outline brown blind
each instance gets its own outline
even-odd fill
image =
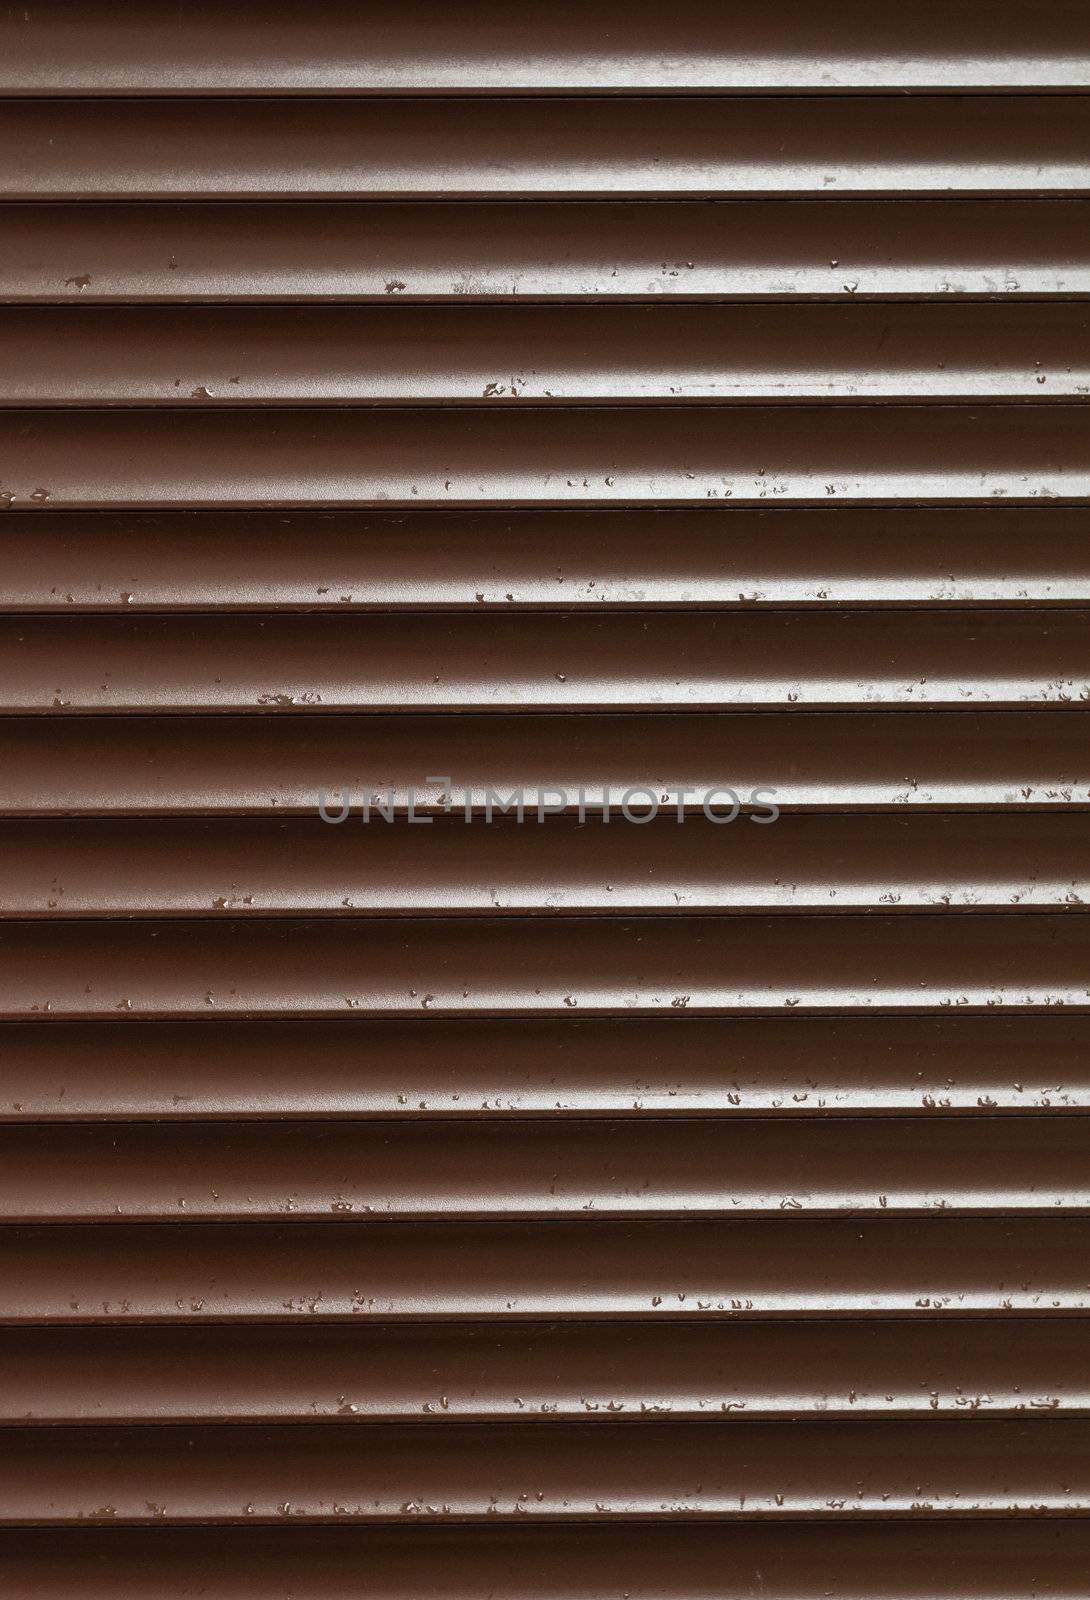
[[[0,10],[0,1596],[22,1600],[1078,1600],[1090,1571],[1090,743],[1090,14],[1080,0],[745,6],[726,0],[499,5],[28,0]]]

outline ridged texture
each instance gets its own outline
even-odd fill
[[[509,1121],[502,1126],[448,1122],[442,1126],[317,1124],[307,1131],[308,1169],[298,1181],[289,1176],[299,1131],[286,1124],[208,1129],[189,1121],[160,1127],[0,1128],[0,1217],[5,1221],[86,1221],[304,1217],[477,1218],[727,1216],[789,1212],[915,1215],[935,1211],[1014,1214],[1090,1213],[1090,1153],[1075,1119],[1059,1119],[1042,1129],[1031,1119],[1009,1119],[1000,1130],[958,1118],[936,1126],[926,1118],[897,1120],[873,1129],[861,1122],[717,1124],[709,1119],[696,1129],[681,1122],[568,1122],[561,1128]]]
[[[312,818],[324,790],[330,816],[340,816],[347,787],[353,805],[349,831],[359,826],[365,796],[372,816],[441,814],[449,810],[516,814],[520,793],[531,818],[541,803],[591,817],[637,790],[629,805],[634,817],[651,810],[645,788],[668,797],[661,805],[675,816],[679,788],[700,814],[702,796],[718,816],[732,814],[731,792],[747,800],[755,788],[773,788],[780,809],[826,810],[1085,809],[1090,801],[1090,757],[1080,703],[1015,712],[900,709],[807,712],[792,708],[788,690],[780,705],[791,718],[759,713],[584,714],[562,720],[556,712],[351,717],[312,714],[322,706],[279,705],[274,694],[248,716],[75,716],[49,698],[47,716],[0,717],[6,760],[0,768],[0,813],[25,816],[303,813]]]
[[[847,913],[883,908],[936,912],[1073,910],[1090,901],[1090,819],[1078,814],[873,817],[865,825],[845,815],[774,817],[760,805],[724,838],[733,806],[724,792],[711,821],[702,814],[644,821],[652,794],[644,791],[611,823],[533,813],[525,823],[493,816],[491,825],[437,816],[421,836],[377,817],[369,827],[345,821],[332,836],[320,819],[191,822],[167,821],[0,821],[0,911],[9,917],[204,916],[216,911],[233,917],[544,914],[593,915],[820,910]]]
[[[777,1217],[684,1220],[426,1221],[287,1219],[278,1223],[186,1222],[170,1224],[11,1224],[0,1235],[0,1321],[13,1324],[214,1323],[299,1323],[322,1318],[350,1323],[572,1320],[689,1322],[910,1318],[1084,1316],[1090,1309],[1086,1271],[1090,1218],[817,1218],[794,1216],[787,1210]]]
[[[839,1326],[786,1321],[677,1324],[583,1322],[285,1327],[233,1326],[83,1327],[79,1336],[87,1365],[72,1370],[70,1329],[9,1327],[0,1332],[0,1420],[5,1424],[201,1424],[295,1422],[347,1424],[350,1433],[359,1422],[507,1422],[598,1419],[639,1429],[644,1422],[941,1419],[966,1415],[1021,1419],[1034,1415],[1090,1418],[1090,1390],[1079,1323],[1029,1318],[1002,1324],[986,1319],[950,1323],[875,1319],[855,1327],[848,1342]]]
[[[0,714],[45,712],[88,713],[366,711],[619,711],[869,707],[886,704],[958,709],[974,703],[1009,709],[1030,705],[1084,705],[1090,701],[1090,614],[1085,612],[995,613],[966,618],[953,610],[892,616],[848,612],[804,614],[750,612],[744,616],[514,616],[168,618],[22,618],[0,622]]]
[[[724,306],[653,307],[308,307],[207,309],[11,308],[0,325],[0,402],[12,406],[175,405],[196,399],[210,406],[387,404],[608,405],[776,401],[1010,401],[1036,399],[1067,400],[1090,392],[1090,317],[1078,306]]]
[[[280,100],[29,100],[0,103],[0,197],[17,201],[306,200],[697,199],[981,196],[1062,198],[1090,191],[1090,106],[1082,96],[919,97],[888,95],[786,101],[777,97],[514,99]],[[78,262],[61,264],[76,277],[87,270]]]
[[[784,4],[413,4],[0,3],[0,1564],[8,1600],[1084,1600],[1090,1560],[1090,741],[1090,25],[1077,0]]]
[[[997,0],[983,18],[971,0],[951,0],[944,11],[942,49],[936,49],[932,13],[924,0],[879,13],[862,0],[843,0],[829,16],[818,20],[805,0],[781,4],[775,22],[736,1],[684,0],[667,12],[605,0],[590,8],[571,0],[519,15],[497,0],[479,0],[472,13],[453,13],[439,0],[417,0],[411,9],[392,14],[375,0],[315,0],[303,17],[287,6],[235,0],[228,10],[211,0],[188,4],[182,17],[166,0],[143,0],[122,18],[103,0],[60,0],[50,5],[10,3],[0,13],[5,62],[0,88],[6,95],[231,93],[245,91],[261,94],[493,93],[769,90],[793,92],[926,88],[1010,90],[1079,88],[1090,63],[1090,29],[1078,0],[1057,0],[1043,13],[1029,0]]]
[[[1082,405],[945,407],[874,406],[537,409],[493,407],[235,411],[216,416],[210,406],[187,410],[11,410],[0,412],[0,507],[100,510],[175,507],[183,509],[457,506],[687,505],[723,502],[879,503],[1090,500],[1090,448]]]
[[[0,1464],[0,1501],[9,1522],[68,1525],[114,1517],[128,1523],[271,1522],[287,1517],[314,1522],[460,1522],[507,1515],[543,1522],[574,1518],[746,1521],[793,1516],[827,1520],[910,1517],[1015,1516],[1028,1512],[1073,1517],[1090,1513],[1090,1483],[1086,1465],[1090,1423],[1055,1419],[1046,1431],[1027,1422],[981,1420],[952,1430],[948,1424],[824,1422],[746,1427],[711,1422],[699,1427],[649,1421],[637,1429],[607,1423],[507,1424],[372,1425],[367,1452],[345,1428],[297,1425],[287,1437],[277,1428],[190,1429],[180,1451],[160,1429],[16,1430],[7,1436]],[[109,1485],[109,1503],[96,1504],[101,1485]],[[49,1473],[48,1501],[38,1485]]]
[[[487,1119],[520,1117],[691,1118],[928,1115],[1082,1112],[1090,1108],[1090,1016],[1081,1013],[876,1015],[859,1012],[809,1019],[802,1029],[789,1016],[677,1018],[673,1006],[669,1017],[511,1020],[490,1016],[422,1020],[413,1028],[382,1018],[304,1022],[206,1020],[202,1026],[117,1019],[43,1029],[32,1022],[0,1025],[0,1120],[36,1123],[159,1119],[243,1122],[273,1118]]]
[[[1090,587],[1090,558],[1082,509],[1026,508],[1001,516],[979,508],[897,506],[879,509],[779,508],[708,510],[420,513],[218,513],[199,518],[177,513],[81,515],[10,511],[0,523],[0,598],[5,612],[246,611],[548,610],[743,609],[921,608],[1082,607]]]
[[[0,299],[15,302],[137,303],[203,300],[235,302],[545,301],[766,300],[782,304],[785,296],[838,301],[880,300],[1085,298],[1090,291],[1090,254],[1079,200],[953,200],[922,197],[891,208],[881,201],[735,201],[717,206],[683,201],[603,202],[378,203],[111,205],[76,207],[27,203],[9,213],[0,242]]]
[[[0,928],[0,1019],[134,1017],[194,1019],[211,1016],[298,1017],[463,1015],[564,1016],[581,1009],[597,1016],[641,1012],[760,1013],[764,1012],[905,1011],[1090,1008],[1090,922],[1063,912],[1027,914],[981,913],[970,918],[898,914],[896,906],[881,905],[870,919],[819,915],[710,917],[679,914],[648,921],[607,917],[475,917],[472,922],[432,917],[269,921],[232,919],[211,906],[204,920],[171,920],[151,928],[127,919],[98,923],[57,914],[47,921],[8,922]]]

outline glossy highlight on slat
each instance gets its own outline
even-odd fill
[[[0,246],[0,303],[79,304],[323,302],[357,303],[561,301],[575,304],[672,302],[917,299],[1081,300],[1090,294],[1090,257],[1079,199],[952,200],[942,197],[897,200],[691,201],[468,201],[230,202],[56,204],[24,203],[4,207]]]
[[[177,406],[190,401],[203,407],[389,405],[610,406],[814,402],[836,403],[1068,402],[1090,394],[1090,318],[1075,305],[843,306],[665,306],[344,307],[204,308],[41,307],[0,309],[0,403],[9,406]]]
[[[639,1427],[664,1421],[758,1424],[779,1420],[962,1420],[972,1426],[979,1417],[1088,1417],[1090,1396],[1079,1327],[1068,1319],[993,1320],[856,1322],[847,1341],[842,1327],[793,1322],[626,1322],[317,1326],[162,1325],[0,1329],[0,1423],[16,1426],[332,1422],[352,1429],[369,1422],[424,1423],[565,1421]]]
[[[9,511],[0,523],[0,605],[5,613],[359,611],[738,609],[944,609],[1090,606],[1090,558],[1084,513],[1078,508],[896,507],[737,508],[367,513],[62,513]]]
[[[484,98],[300,99],[13,99],[0,102],[0,201],[100,202],[346,200],[807,199],[930,197],[1070,198],[1090,193],[1090,105],[1082,95],[907,97],[896,94],[802,100],[762,97],[488,99]]]
[[[870,1126],[861,1121],[711,1123],[568,1122],[559,1128],[536,1122],[468,1123],[313,1124],[305,1134],[305,1160],[299,1161],[300,1133],[290,1125],[256,1124],[237,1130],[196,1126],[0,1127],[0,1222],[154,1222],[391,1219],[552,1221],[560,1218],[741,1217],[755,1215],[1090,1215],[1090,1151],[1075,1119],[1007,1119],[1000,1125],[949,1118],[937,1126],[927,1117]]]
[[[751,6],[732,0],[475,5],[133,0],[0,0],[0,1334],[0,1595],[10,1600],[947,1600],[1083,1600],[1089,1556],[1090,1103],[1090,541],[1089,25],[1080,0]]]
[[[29,410],[0,412],[0,508],[76,510],[379,509],[421,507],[509,508],[794,503],[966,504],[1081,501],[1090,496],[1090,451],[1083,405],[1038,406],[761,406],[598,408],[343,408],[291,410]]]
[[[557,714],[315,716],[312,708],[244,716],[71,716],[59,708],[47,715],[0,718],[7,761],[0,768],[0,814],[25,817],[120,816],[315,815],[323,787],[339,815],[343,785],[352,786],[358,822],[362,793],[375,794],[393,816],[440,815],[449,808],[482,816],[524,790],[532,817],[542,789],[573,815],[617,813],[626,791],[647,786],[656,795],[687,789],[687,812],[725,785],[741,795],[771,785],[780,810],[824,811],[1085,810],[1090,802],[1090,758],[1079,707],[1015,712],[938,710],[804,711],[787,704],[784,713]]]
[[[558,918],[384,918],[271,922],[8,921],[0,926],[0,1020],[160,1019],[458,1015],[518,1017],[690,1012],[708,1014],[865,1011],[896,1012],[1089,1010],[1090,918],[1060,913],[843,917],[802,914],[784,917]]]
[[[513,1020],[494,1017],[289,1021],[208,1019],[162,1023],[127,1020],[0,1024],[0,1121],[14,1123],[188,1121],[246,1125],[265,1120],[480,1120],[596,1118],[650,1120],[681,1118],[774,1118],[1062,1116],[1090,1111],[1090,1017],[1072,1012],[906,1015],[696,1017],[672,1008],[669,1016]]]
[[[12,5],[0,20],[5,66],[0,79],[3,94],[191,94],[330,95],[547,93],[814,92],[983,88],[992,92],[1081,88],[1090,62],[1090,35],[1082,10],[1071,0],[1057,0],[1042,14],[1022,0],[997,0],[985,16],[965,0],[951,0],[943,12],[943,51],[936,52],[930,10],[918,0],[887,13],[850,0],[818,22],[804,0],[779,6],[776,23],[740,4],[685,0],[665,13],[647,3],[579,5],[563,0],[542,12],[513,13],[497,0],[479,0],[471,15],[454,13],[434,0],[417,0],[411,11],[391,13],[375,3],[317,0],[308,8],[305,29],[285,5],[234,4],[226,17],[217,5],[190,3],[180,37],[174,9],[162,0],[139,0],[127,9],[123,25],[104,0],[50,6],[64,26],[56,38],[38,7]]]
[[[794,614],[593,616],[585,612],[547,616],[500,614],[396,617],[111,618],[74,616],[0,619],[0,714],[240,712],[275,714],[367,712],[574,712],[906,707],[961,709],[974,704],[1003,709],[1090,704],[1090,614],[1059,611],[981,614],[910,613],[895,619],[864,612]]]
[[[623,796],[616,817],[556,815],[548,810],[556,795],[528,805],[524,818],[496,812],[484,820],[442,816],[399,826],[357,796],[345,815],[340,792],[325,795],[324,815],[290,821],[0,821],[0,915],[14,918],[159,917],[211,918],[519,915],[547,916],[775,912],[883,913],[1078,910],[1090,903],[1090,818],[1078,812],[1030,818],[1023,816],[778,816],[770,791],[733,799],[724,791],[685,812],[676,798],[648,819],[659,798],[648,791]]]
[[[805,1218],[786,1213],[775,1218],[665,1221],[446,1222],[288,1222],[8,1226],[0,1229],[0,1324],[275,1323],[489,1322],[614,1320],[712,1322],[718,1319],[938,1319],[1084,1316],[1090,1308],[1086,1266],[1090,1220],[1081,1217],[908,1219]]]
[[[698,1429],[658,1421],[637,1429],[602,1424],[390,1426],[374,1425],[367,1451],[344,1428],[300,1425],[289,1430],[194,1428],[179,1451],[156,1429],[7,1430],[0,1462],[0,1521],[36,1524],[274,1522],[287,1517],[323,1522],[457,1522],[485,1518],[522,1520],[783,1519],[799,1516],[849,1522],[870,1518],[994,1516],[1088,1514],[1090,1493],[1085,1462],[1090,1423],[1056,1418],[1046,1432],[1032,1423],[979,1419],[970,1428],[932,1422],[767,1424],[750,1430],[712,1422]],[[102,1506],[95,1495],[107,1483],[111,1498]]]

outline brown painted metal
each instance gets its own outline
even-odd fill
[[[989,912],[969,917],[876,915],[837,918],[799,913],[786,917],[552,918],[382,918],[334,920],[164,922],[153,929],[134,921],[10,921],[0,926],[0,1020],[115,1020],[119,1014],[165,1020],[210,1017],[304,1017],[460,1015],[553,1016],[691,1011],[697,1013],[995,1010],[1090,1009],[1090,917],[1042,912],[1017,916]]]
[[[184,821],[0,821],[0,916],[13,918],[387,916],[692,914],[698,912],[1034,912],[1090,905],[1090,818],[1083,812],[1043,815],[791,816],[775,820],[762,804],[730,823],[667,808],[647,823],[648,795],[643,793],[611,820],[532,814],[521,826],[513,815],[482,820],[440,816],[419,830],[372,812],[365,826],[356,815],[335,826],[319,819]],[[711,814],[728,817],[734,805],[723,795]]]
[[[1032,1422],[978,1419],[974,1424],[830,1421],[742,1428],[715,1422],[697,1428],[655,1421],[637,1429],[607,1424],[478,1425],[448,1422],[440,1427],[371,1425],[364,1441],[341,1427],[190,1429],[181,1448],[157,1428],[9,1430],[0,1459],[0,1519],[21,1524],[273,1522],[282,1519],[371,1522],[453,1522],[474,1520],[785,1519],[802,1516],[835,1521],[1021,1515],[1086,1516],[1090,1511],[1090,1423],[1057,1417],[1045,1429]]]
[[[636,303],[661,300],[928,299],[1084,299],[1090,292],[1090,256],[1082,204],[1071,200],[956,200],[911,201],[688,202],[438,202],[326,203],[23,205],[6,207],[0,237],[0,302],[136,304],[143,302],[352,302],[552,300]]]
[[[0,0],[0,1094],[0,1592],[6,1600],[360,1600],[1083,1600],[1090,1549],[1090,1146],[1089,426],[1090,19],[1077,1],[748,7],[733,0],[526,7],[185,1]],[[351,788],[356,816],[331,828],[315,813]]]
[[[1090,412],[1082,405],[756,407],[523,409],[491,407],[233,411],[219,415],[206,404],[187,410],[12,410],[0,412],[0,507],[68,509],[309,509],[400,506],[707,505],[711,502],[890,502],[1085,501],[1090,495]]]
[[[919,1420],[1090,1416],[1090,1390],[1082,1332],[1071,1320],[865,1322],[851,1328],[809,1323],[524,1323],[276,1327],[224,1325],[0,1329],[0,1422],[11,1425],[266,1423],[407,1423],[568,1421],[639,1426],[670,1421],[752,1424],[790,1420]]]
[[[6,95],[95,94],[340,94],[471,93],[788,91],[793,93],[982,88],[991,91],[1083,88],[1090,65],[1090,28],[1078,0],[1054,0],[1043,12],[1026,0],[997,0],[983,17],[971,0],[950,0],[943,10],[941,51],[935,48],[934,15],[924,0],[877,12],[863,0],[844,0],[819,19],[805,0],[780,5],[775,20],[737,1],[685,0],[665,11],[642,0],[637,5],[610,0],[588,9],[576,0],[559,0],[542,11],[513,12],[499,0],[479,0],[471,14],[453,12],[439,0],[416,0],[411,10],[393,13],[373,0],[315,0],[303,18],[285,4],[234,3],[228,14],[208,0],[188,4],[182,17],[166,0],[139,0],[120,15],[103,0],[52,0],[50,4],[19,2],[0,10],[0,92]]]
[[[1027,1114],[1051,1117],[1090,1110],[1090,1018],[1074,1013],[889,1015],[695,1017],[672,1007],[670,1017],[575,1019],[433,1018],[385,1020],[140,1022],[131,1020],[0,1024],[0,1122],[69,1123],[162,1120],[226,1124],[266,1119],[545,1119],[782,1118],[925,1116],[930,1119]]]
[[[499,407],[821,401],[828,403],[1069,401],[1090,393],[1090,316],[1078,305],[842,306],[501,307],[59,308],[10,308],[0,314],[0,404],[8,406],[176,406],[189,400],[211,407],[463,404]]]
[[[50,99],[0,100],[0,201],[592,199],[801,198],[963,196],[1072,196],[1090,193],[1090,103],[1085,96],[889,96],[802,100],[765,98],[411,99],[374,100]],[[63,276],[85,276],[89,265],[74,259]]]
[[[547,1526],[245,1527],[0,1530],[0,1573],[16,1600],[69,1600],[75,1589],[92,1600],[115,1600],[120,1585],[131,1600],[189,1600],[220,1587],[239,1600],[355,1600],[363,1586],[386,1600],[411,1600],[423,1593],[451,1600],[502,1594],[524,1600],[700,1600],[711,1594],[723,1600],[824,1600],[830,1591],[882,1600],[1034,1600],[1070,1600],[1078,1594],[1090,1556],[1090,1531],[1083,1522],[1047,1520],[853,1523],[759,1523]]]
[[[355,1600],[363,1586],[386,1600],[411,1600],[423,1593],[451,1600],[499,1594],[529,1600],[702,1600],[711,1593],[719,1600],[824,1600],[830,1591],[877,1600],[1030,1600],[1073,1600],[1090,1560],[1090,1531],[1079,1521],[1044,1519],[1015,1522],[991,1521],[858,1523],[690,1524],[542,1526],[313,1527],[97,1528],[0,1531],[0,1573],[16,1600],[69,1600],[75,1589],[92,1600],[115,1600],[121,1584],[130,1600],[188,1600],[226,1587],[237,1600]]]
[[[916,707],[1084,707],[1090,700],[1090,612],[923,613],[896,618],[856,612],[767,615],[755,610],[736,616],[463,615],[458,617],[101,618],[76,617],[0,619],[0,713],[312,712],[579,711]]]
[[[181,1122],[166,1126],[0,1127],[0,1222],[81,1223],[231,1221],[390,1219],[551,1221],[558,1218],[733,1217],[806,1213],[810,1215],[1090,1215],[1090,1147],[1078,1119],[1007,1118],[998,1128],[988,1120],[948,1119],[940,1124],[926,1118],[888,1120],[876,1127],[862,1121],[702,1123],[566,1122],[457,1123],[313,1124],[303,1137],[291,1123],[253,1123],[243,1130]]]
[[[785,1213],[775,1218],[663,1221],[446,1222],[281,1222],[10,1226],[0,1229],[0,1324],[255,1322],[318,1324],[322,1319],[355,1322],[658,1320],[844,1319],[849,1338],[856,1319],[995,1317],[1084,1316],[1089,1310],[1090,1219],[1080,1217],[907,1219],[808,1218]]]
[[[92,1600],[115,1600],[121,1584],[130,1600],[185,1600],[223,1588],[239,1600],[355,1600],[363,1587],[386,1600],[411,1600],[423,1593],[451,1600],[500,1594],[522,1600],[716,1600],[825,1600],[829,1591],[884,1600],[1053,1600],[1077,1598],[1090,1557],[1090,1530],[1079,1521],[1042,1518],[1013,1521],[965,1519],[956,1522],[762,1523],[549,1526],[297,1527],[121,1528],[0,1530],[0,1573],[16,1600],[69,1600],[75,1589]]]
[[[8,512],[0,522],[0,607],[6,612],[272,611],[559,609],[826,608],[1006,607],[1085,606],[1090,590],[1090,549],[1082,508],[901,508],[844,508],[363,514],[191,513],[144,514]]]
[[[626,790],[648,786],[655,794],[687,792],[686,810],[701,810],[701,801],[726,786],[748,802],[753,789],[772,787],[781,810],[1065,810],[1090,804],[1090,753],[1080,707],[1014,712],[882,708],[874,712],[807,712],[787,704],[782,715],[765,712],[586,715],[564,719],[554,714],[314,716],[314,708],[245,716],[73,716],[51,707],[49,715],[0,718],[5,760],[0,766],[0,814],[11,816],[124,815],[315,815],[322,788],[338,815],[345,785],[351,786],[357,821],[364,792],[397,814],[441,814],[446,806],[481,814],[491,802],[494,817],[519,789],[532,815],[545,787],[548,804],[587,814],[618,810]]]

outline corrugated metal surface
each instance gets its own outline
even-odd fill
[[[321,913],[340,917],[547,913],[575,915],[792,911],[865,912],[878,906],[925,912],[1041,911],[1090,902],[1090,835],[1085,818],[1071,813],[868,817],[793,815],[736,828],[724,841],[721,826],[697,814],[679,827],[676,816],[635,827],[548,813],[541,824],[494,818],[492,827],[439,816],[422,836],[403,826],[340,827],[334,837],[317,818],[192,821],[0,821],[0,912],[10,917],[180,916],[272,917]]]
[[[1080,202],[1060,199],[929,200],[925,196],[890,207],[879,201],[733,201],[728,207],[681,201],[520,203],[501,201],[274,204],[23,205],[9,212],[0,242],[0,299],[20,303],[168,302],[179,299],[235,302],[550,301],[755,300],[877,298],[932,299],[1085,297],[1090,290],[1090,251]]]
[[[118,307],[9,310],[0,329],[0,401],[15,406],[177,405],[192,400],[218,406],[384,404],[631,405],[769,401],[1002,401],[1071,399],[1090,392],[1090,315],[1074,303],[1015,306],[991,303],[977,306],[854,306],[486,307],[126,309]]]
[[[785,0],[773,21],[737,0],[683,0],[668,12],[604,0],[590,7],[568,0],[522,16],[499,0],[478,0],[472,11],[453,12],[439,0],[420,0],[392,15],[376,0],[317,0],[304,12],[250,0],[187,0],[182,9],[167,0],[145,0],[121,14],[104,0],[20,0],[0,8],[0,34],[6,59],[0,86],[5,94],[296,94],[640,92],[958,90],[980,87],[995,91],[1081,88],[1090,62],[1090,28],[1079,0],[1054,0],[1043,16],[1031,0],[996,0],[982,17],[974,0],[949,0],[939,39],[928,0],[908,0],[893,13],[876,12],[865,0],[842,0],[818,18],[806,0]]]
[[[658,199],[800,197],[1069,196],[1090,190],[1090,106],[1082,96],[991,97],[967,94],[949,98],[890,95],[803,100],[726,98],[444,99],[315,99],[33,100],[0,102],[0,196],[8,200],[283,200],[285,195],[306,199]],[[65,265],[64,276],[85,277],[89,267],[78,260]],[[387,281],[398,283],[396,262]]]
[[[1090,755],[1090,22],[1081,3],[742,5],[406,5],[0,3],[0,1471],[0,1594],[13,1600],[350,1600],[1045,1600],[1085,1600],[1090,1564]]]
[[[0,504],[108,511],[173,506],[185,509],[404,506],[705,505],[711,500],[869,503],[1090,500],[1090,446],[1082,404],[958,406],[840,405],[573,408],[487,407],[230,410],[191,406],[187,411],[138,408],[0,411]]]

